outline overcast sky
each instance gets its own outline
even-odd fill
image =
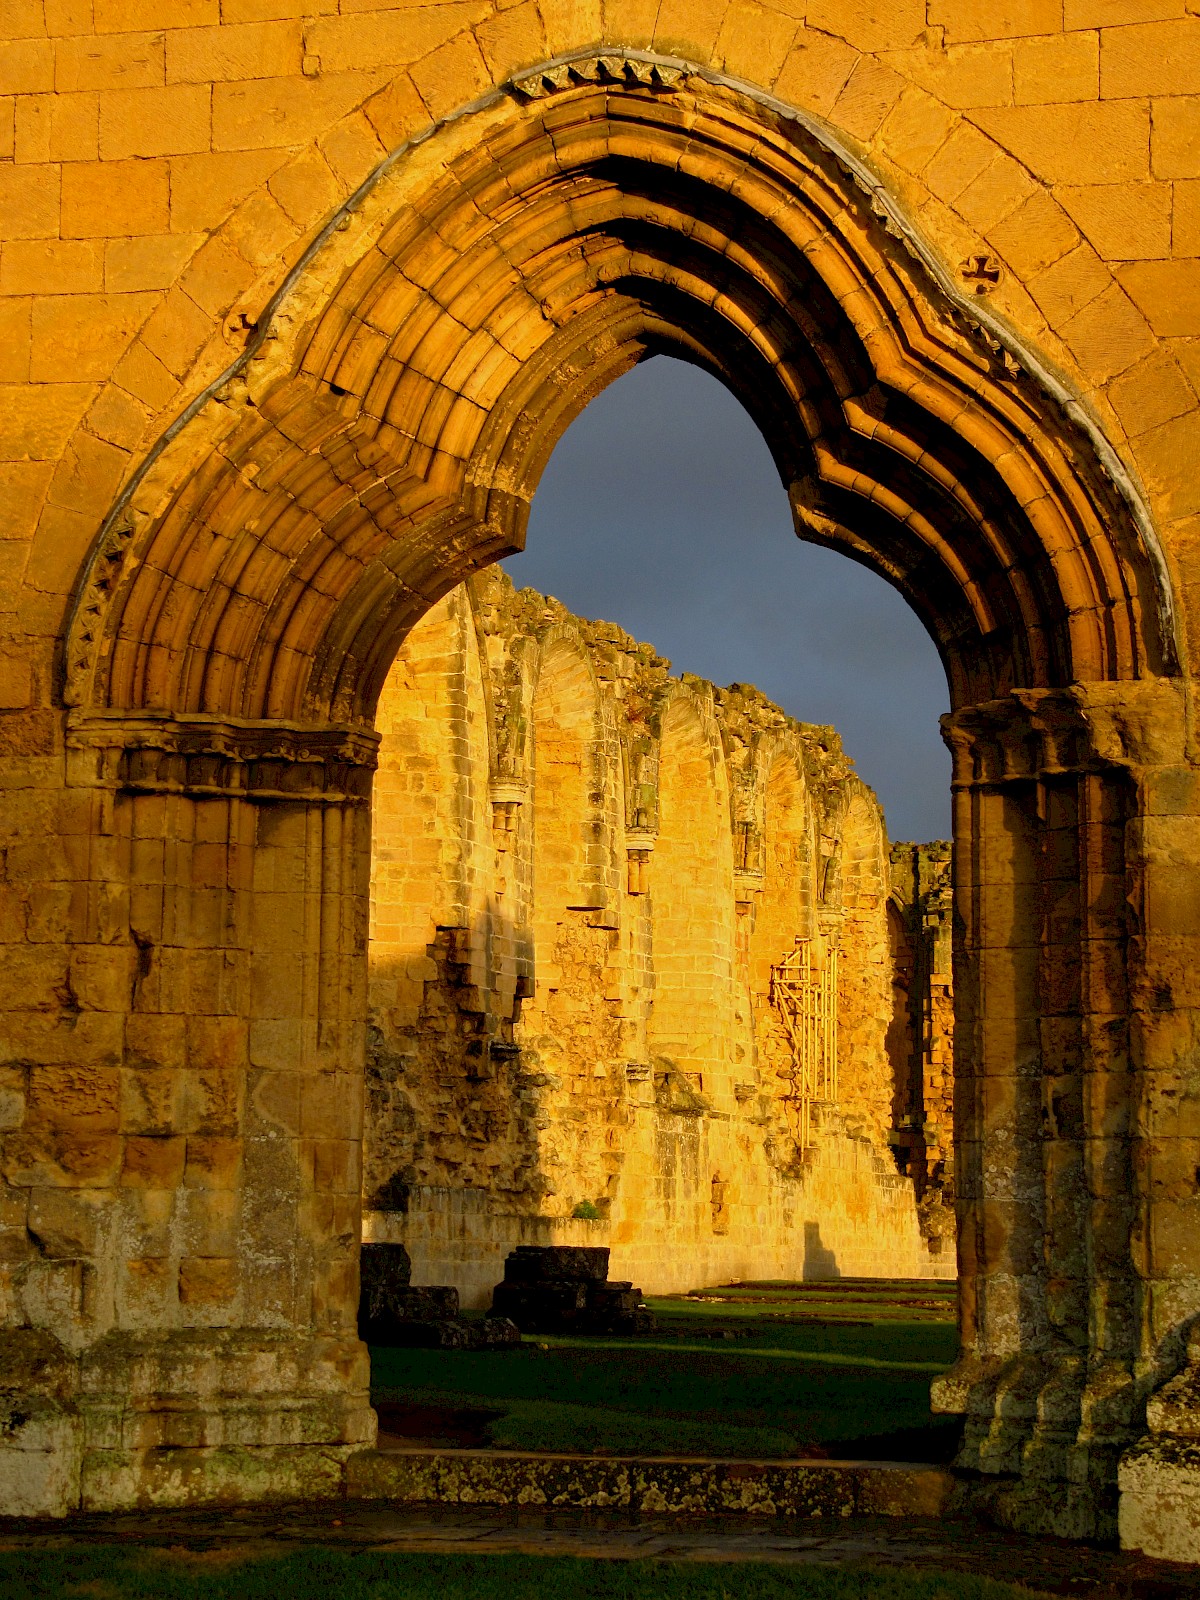
[[[682,362],[660,357],[644,363],[603,392],[568,430],[543,475],[531,512],[526,552],[504,563],[514,583],[554,595],[580,616],[615,622],[671,659],[673,672],[689,671],[721,684],[751,682],[798,719],[836,726],[861,775],[883,802],[892,840],[949,837],[949,765],[936,720],[949,707],[945,677],[932,642],[902,598],[880,578],[847,558],[796,540],[785,492],[761,436],[738,402],[714,378]]]

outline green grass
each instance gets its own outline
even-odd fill
[[[900,1320],[897,1303],[910,1296],[911,1286],[843,1289],[836,1316],[825,1317],[809,1286],[747,1285],[705,1291],[705,1300],[671,1297],[651,1301],[659,1319],[659,1333],[640,1339],[556,1338],[527,1339],[518,1351],[476,1352],[376,1349],[371,1354],[375,1398],[499,1413],[487,1424],[486,1441],[499,1447],[577,1452],[783,1456],[829,1441],[845,1441],[930,1426],[929,1380],[953,1362],[957,1343],[950,1299],[938,1312]],[[730,1340],[711,1338],[714,1330],[731,1334]]]
[[[77,1549],[0,1552],[0,1591],[7,1600],[265,1600],[477,1600],[1028,1600],[1032,1591],[969,1574],[752,1563],[663,1563],[517,1555],[422,1555],[370,1550],[355,1553],[311,1546],[278,1556],[245,1558],[223,1552],[196,1556],[120,1546],[89,1546]]]
[[[756,1425],[742,1425],[716,1421],[710,1414],[695,1416],[667,1416],[530,1399],[516,1405],[488,1426],[489,1441],[496,1447],[523,1450],[553,1450],[575,1453],[611,1452],[645,1455],[661,1454],[783,1457],[795,1453],[795,1436],[788,1431]]]
[[[803,1284],[767,1280],[715,1286],[651,1302],[669,1308],[683,1304],[721,1316],[731,1309],[748,1316],[787,1316],[789,1320],[864,1320],[880,1322],[954,1322],[958,1286],[953,1282],[914,1282],[902,1280],[848,1280]]]

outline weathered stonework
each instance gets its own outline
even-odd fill
[[[953,1079],[952,880],[950,843],[943,841],[921,845],[904,843],[891,846],[891,880],[888,915],[893,997],[886,1046],[892,1074],[893,1102],[890,1136],[901,1170],[913,1177],[923,1232],[934,1255],[953,1253]]]
[[[1147,1436],[1123,1456],[1119,1469],[1121,1541],[1127,1548],[1160,1550],[1168,1559],[1191,1560],[1197,1528],[1200,1524],[1200,1327],[1193,1323],[1184,1369],[1154,1394],[1147,1405]]]
[[[1158,1432],[1153,1397],[1181,1374],[1200,1305],[1196,1173],[1200,1160],[1200,743],[1195,722],[1200,426],[1200,23],[1185,0],[1025,0],[998,11],[972,0],[642,3],[632,0],[323,9],[200,0],[53,6],[9,0],[0,41],[0,984],[0,1320],[46,1349],[5,1342],[4,1390],[22,1395],[0,1447],[3,1504],[57,1511],[101,1495],[83,1466],[88,1407],[110,1337],[146,1341],[125,1395],[130,1411],[195,1419],[166,1474],[153,1428],[106,1480],[116,1498],[276,1495],[319,1480],[369,1424],[356,1309],[373,717],[389,669],[412,624],[466,577],[518,546],[540,470],[571,417],[629,365],[664,349],[702,363],[744,399],[768,439],[801,534],[846,550],[896,583],[928,626],[948,669],[954,756],[955,1148],[963,1357],[937,1401],[967,1418],[964,1464],[1001,1517],[1066,1533],[1115,1529],[1160,1554],[1200,1560],[1195,1520],[1155,1513],[1192,1492],[1184,1427]],[[230,1339],[258,1352],[280,1443],[205,1443],[239,1431],[218,1376]],[[1153,1486],[1138,1465],[1158,1439]]]
[[[648,1514],[693,1516],[716,1515],[828,1517],[867,1516],[927,1517],[942,1514],[954,1505],[954,1477],[943,1468],[857,1462],[700,1461],[686,1458],[600,1459],[585,1456],[533,1455],[501,1451],[417,1449],[384,1450],[358,1457],[347,1472],[351,1492],[361,1497],[403,1504],[501,1505],[589,1510],[630,1510]]]
[[[508,1251],[519,1242],[584,1242],[612,1247],[612,1275],[662,1293],[724,1278],[953,1275],[953,1214],[942,1205],[932,1255],[918,1227],[916,1198],[931,1217],[944,1189],[942,1147],[907,1180],[888,1149],[912,1123],[913,1084],[947,1125],[950,1063],[939,1035],[936,1091],[919,1063],[885,1049],[894,998],[888,931],[887,841],[880,807],[853,771],[833,730],[797,724],[752,688],[672,678],[666,661],[612,625],[583,621],[492,569],[441,601],[410,633],[380,697],[372,880],[371,1009],[364,1166],[365,1236],[408,1244],[419,1281],[456,1282],[469,1304],[486,1305]],[[773,969],[800,943],[837,952],[836,1025],[840,1090],[802,1109],[796,1061],[773,992]]]

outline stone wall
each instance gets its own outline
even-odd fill
[[[1113,1534],[1123,1454],[1122,1536],[1159,1553],[1198,1559],[1191,1362],[1199,1311],[1200,763],[1194,660],[1200,617],[1200,21],[1190,0],[896,0],[463,2],[436,6],[241,0],[8,0],[0,9],[0,965],[0,1391],[0,1503],[28,1507],[314,1493],[372,1427],[354,1324],[369,840],[364,826],[379,691],[408,628],[465,577],[519,547],[538,474],[572,416],[621,371],[663,349],[703,364],[746,402],[771,448],[800,532],[869,564],[906,594],[940,648],[950,684],[955,801],[955,1133],[962,1359],[937,1401],[967,1419],[962,1459],[1008,1520],[1056,1533]],[[469,990],[487,977],[462,945],[444,950]],[[500,891],[477,911],[518,944]],[[486,1036],[488,1005],[463,1019]]]
[[[384,687],[377,723],[383,736],[375,785],[370,964],[371,1012],[364,1167],[366,1236],[406,1242],[419,1281],[455,1282],[469,1304],[483,1304],[516,1243],[607,1243],[614,1273],[654,1292],[741,1278],[953,1274],[953,1238],[919,1227],[917,1201],[942,1190],[941,1150],[903,1175],[893,1153],[910,1134],[930,1073],[896,1053],[887,843],[879,805],[854,774],[833,730],[795,723],[751,688],[670,677],[668,662],[609,624],[584,622],[494,570],[451,592],[411,632]],[[838,949],[838,1096],[813,1104],[809,1138],[801,1126],[794,1055],[772,991],[772,969],[799,941]]]

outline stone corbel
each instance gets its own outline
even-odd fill
[[[625,842],[627,854],[627,892],[632,896],[646,895],[649,888],[649,861],[656,842],[656,834],[648,829],[626,829]]]
[[[527,788],[524,784],[510,780],[498,780],[490,784],[489,795],[492,811],[493,842],[498,852],[507,853],[516,843],[520,809],[527,799]]]
[[[734,869],[734,896],[736,908],[739,914],[745,914],[751,910],[763,892],[764,876],[761,871],[746,869]]]

